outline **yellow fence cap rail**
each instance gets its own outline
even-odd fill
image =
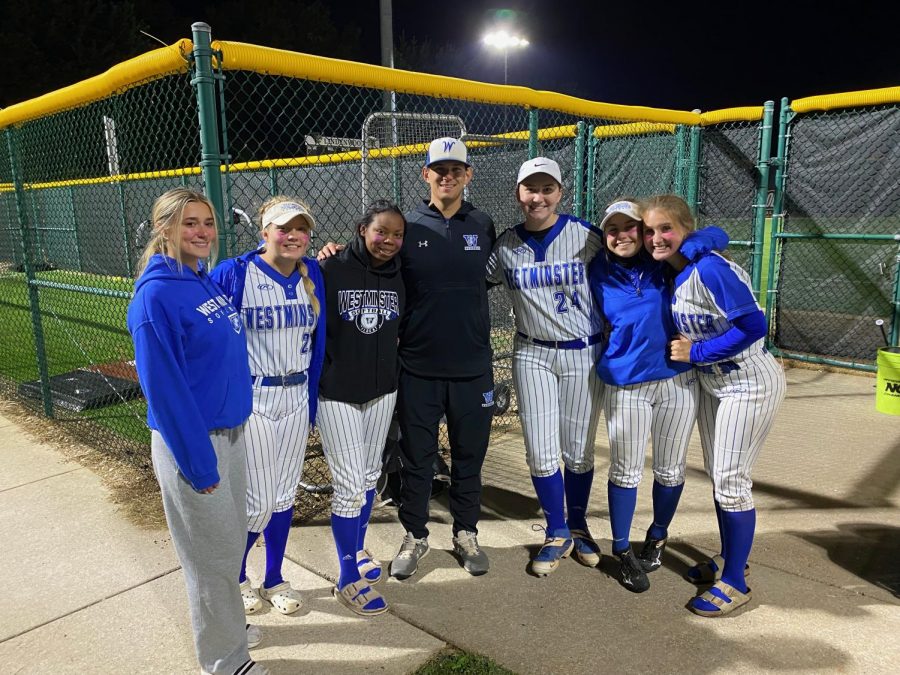
[[[277,75],[345,85],[388,90],[404,93],[551,110],[578,116],[633,121],[639,120],[694,125],[700,125],[700,116],[696,113],[646,107],[593,102],[567,95],[517,86],[497,85],[449,77],[407,71],[229,41],[214,41],[212,47],[222,52],[222,66],[224,70],[244,70],[270,75]]]
[[[605,138],[628,137],[638,136],[648,134],[666,133],[671,134],[675,132],[676,124],[650,123],[638,122],[636,123],[598,126],[593,129],[593,136],[596,138]]]
[[[758,121],[763,118],[764,110],[763,106],[750,106],[746,107],[737,107],[706,112],[700,114],[701,124],[705,126],[730,122],[751,121]]]
[[[794,112],[801,113],[860,107],[884,105],[896,103],[900,103],[900,86],[867,90],[826,95],[813,96],[799,99],[791,102],[791,108]]]
[[[171,74],[188,72],[188,65],[186,57],[192,50],[191,40],[183,39],[175,44],[148,52],[118,64],[101,74],[63,88],[3,109],[0,113],[0,129],[16,124],[88,104],[147,81]]]

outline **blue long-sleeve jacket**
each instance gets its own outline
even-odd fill
[[[677,333],[671,314],[671,285],[668,279],[669,266],[654,260],[644,250],[633,258],[623,261],[605,251],[600,251],[589,265],[588,273],[591,290],[607,321],[608,338],[596,366],[597,375],[607,384],[621,386],[669,378],[691,369],[691,364],[671,361],[668,357],[668,343]],[[714,249],[724,249],[728,243],[728,235],[718,227],[710,226],[693,233],[683,242],[680,252],[690,260]]]
[[[158,431],[173,454],[179,470],[195,489],[202,490],[218,483],[217,458],[208,434],[211,430],[239,426],[248,418],[252,407],[252,394],[245,333],[237,310],[201,267],[198,274],[185,265],[179,269],[175,260],[164,255],[154,255],[136,284],[134,296],[128,308],[127,325],[134,342],[137,374],[148,403],[147,423],[150,428]]]

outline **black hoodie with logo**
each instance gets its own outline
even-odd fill
[[[319,393],[329,399],[352,403],[363,403],[396,390],[398,382],[398,340],[400,321],[405,305],[405,291],[399,263],[399,255],[377,267],[372,265],[362,237],[357,236],[339,253],[321,263],[326,289],[326,340],[324,365],[319,387]]]

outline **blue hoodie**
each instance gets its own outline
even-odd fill
[[[677,332],[671,314],[671,268],[668,264],[655,261],[644,249],[632,258],[623,260],[603,249],[595,256],[588,268],[588,277],[592,292],[607,321],[608,338],[596,365],[596,371],[601,380],[609,385],[622,386],[670,378],[691,369],[692,364],[672,361],[668,356],[668,343]],[[708,226],[689,235],[682,244],[680,251],[688,260],[694,260],[712,250],[724,250],[729,242],[727,234],[718,227]]]
[[[207,488],[220,482],[216,455],[208,434],[210,430],[240,426],[248,417],[253,405],[245,334],[239,313],[201,267],[198,274],[185,265],[179,270],[175,259],[155,254],[136,283],[134,297],[128,308],[127,325],[134,342],[137,374],[148,403],[147,425],[160,433],[175,459],[180,471],[197,491]]]
[[[319,318],[312,337],[311,358],[307,380],[309,404],[309,423],[311,427],[315,425],[316,418],[319,383],[323,367],[325,352],[325,315],[326,305],[325,284],[321,270],[317,261],[311,258],[304,257],[310,279],[315,287],[315,294],[320,306]],[[224,290],[230,300],[240,313],[243,303],[243,298],[248,262],[260,256],[262,248],[246,253],[238,257],[222,261],[212,271],[211,276]]]

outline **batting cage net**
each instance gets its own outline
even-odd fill
[[[552,93],[400,71],[229,42],[207,44],[195,37],[126,62],[91,80],[0,111],[4,145],[0,167],[0,393],[20,399],[103,451],[150,471],[146,407],[133,368],[133,347],[124,322],[138,259],[150,233],[150,207],[157,195],[177,185],[206,190],[221,217],[220,258],[254,249],[260,241],[257,210],[270,195],[287,195],[307,201],[317,221],[311,246],[348,242],[367,203],[386,197],[408,210],[428,194],[421,173],[428,142],[443,135],[464,138],[476,173],[465,197],[494,218],[499,233],[521,220],[513,194],[518,167],[526,159],[544,154],[559,162],[565,189],[561,210],[592,221],[599,220],[608,202],[669,191],[682,195],[696,211],[699,226],[715,224],[729,231],[732,257],[750,271],[761,301],[769,302],[775,348],[872,365],[875,316],[896,336],[896,243],[863,237],[897,231],[898,121],[897,106],[884,104],[791,117],[790,142],[774,159],[770,150],[788,131],[773,135],[774,104],[702,114],[591,102]],[[505,292],[490,291],[497,405],[496,434],[516,424],[517,405],[510,377],[514,321]],[[319,440],[313,433],[298,501],[301,520],[327,508],[330,479]],[[789,238],[789,234],[847,232],[863,240]],[[774,179],[776,215],[766,218],[771,166],[782,170]]]

